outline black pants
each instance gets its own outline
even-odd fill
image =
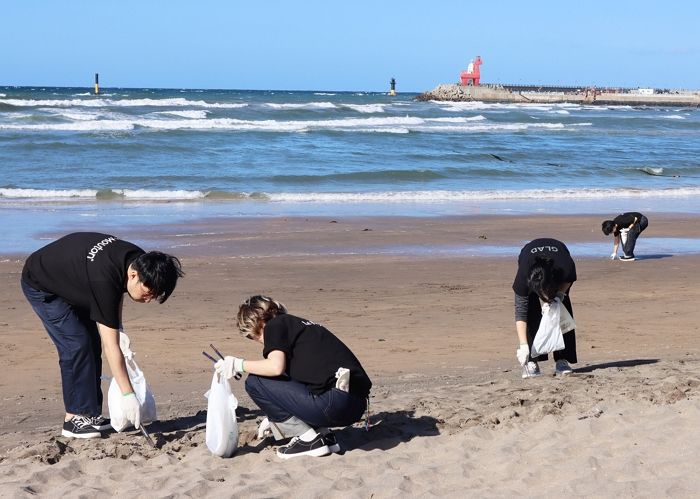
[[[528,307],[527,334],[528,344],[531,350],[533,342],[541,321],[542,313],[539,297],[535,293],[530,293],[528,299]],[[566,360],[570,363],[577,363],[575,330],[563,334],[565,349],[553,352],[553,356],[554,360]],[[563,300],[563,304],[572,317],[574,317],[571,303],[568,293]],[[548,360],[548,355],[544,354],[530,360],[539,362]]]
[[[629,229],[625,243],[623,243],[623,254],[629,257],[634,257],[634,250],[636,243],[637,239],[641,233],[647,228],[648,224],[648,220],[646,216],[642,216],[640,220],[630,229]]]

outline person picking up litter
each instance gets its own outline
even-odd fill
[[[277,455],[284,459],[301,456],[322,456],[341,450],[336,438],[329,428],[348,426],[360,420],[367,407],[369,394],[372,384],[361,364],[349,348],[326,328],[308,320],[289,314],[282,304],[267,296],[256,295],[249,298],[238,308],[237,321],[240,334],[263,345],[262,360],[249,360],[228,356],[216,363],[215,369],[228,379],[238,373],[250,373],[245,382],[246,392],[268,417],[261,424],[260,436],[268,426],[276,440],[291,438],[289,443],[278,448]]]
[[[547,238],[540,238],[527,243],[522,249],[518,258],[518,269],[513,283],[515,312],[515,322],[519,345],[516,352],[517,358],[522,367],[522,378],[528,378],[540,375],[538,362],[548,360],[546,354],[531,359],[531,348],[542,319],[542,303],[551,304],[558,298],[568,312],[569,316],[573,319],[573,312],[569,294],[570,288],[577,278],[575,264],[565,244],[555,239]],[[570,374],[572,370],[569,363],[577,363],[575,330],[570,330],[563,335],[564,349],[553,352],[555,363],[555,374],[560,375]]]
[[[626,212],[619,215],[613,220],[605,220],[602,224],[602,231],[606,236],[613,233],[613,251],[610,256],[613,261],[617,256],[620,241],[622,241],[622,250],[623,254],[619,257],[620,261],[635,261],[634,251],[637,239],[648,226],[648,218],[639,212]]]
[[[81,232],[67,235],[34,252],[27,258],[22,272],[21,285],[23,292],[57,348],[62,381],[63,397],[66,414],[62,431],[62,436],[76,438],[95,438],[110,427],[109,420],[102,417],[103,394],[101,388],[102,362],[101,353],[103,348],[111,371],[122,393],[121,403],[123,412],[129,421],[138,429],[140,422],[140,407],[129,378],[119,341],[124,292],[135,302],[146,303],[155,300],[163,304],[175,289],[178,278],[183,276],[180,262],[176,257],[156,251],[146,252],[134,244],[106,234],[90,232]]]

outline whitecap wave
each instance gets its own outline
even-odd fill
[[[264,201],[294,203],[344,203],[348,202],[363,203],[444,203],[474,201],[541,200],[588,200],[620,198],[657,199],[694,198],[700,195],[700,187],[640,190],[636,189],[553,189],[495,190],[470,191],[466,190],[385,191],[371,192],[312,192],[238,193],[234,196],[219,196],[214,202],[239,201]],[[76,200],[81,201],[97,199],[99,192],[107,199],[113,199],[109,196],[104,196],[105,192],[92,189],[36,189],[0,188],[0,199],[11,200],[54,200],[63,201]],[[195,201],[208,199],[209,191],[191,190],[113,189],[107,192],[122,201]]]
[[[206,117],[209,112],[206,110],[171,110],[169,111],[161,111],[152,114],[157,115],[165,115],[176,116],[191,119],[206,119]]]
[[[32,189],[10,188],[0,188],[0,197],[8,199],[45,199],[49,200],[90,199],[96,199],[99,193],[104,191],[99,191],[95,189]],[[184,200],[201,199],[205,197],[207,193],[200,191],[176,190],[115,189],[108,192],[123,199],[140,200]]]
[[[72,123],[46,124],[0,124],[0,130],[23,130],[46,131],[92,131],[96,132],[111,131],[126,131],[134,129],[134,123],[126,120],[90,120],[88,121],[77,121]]]
[[[456,112],[480,110],[502,110],[507,111],[514,110],[551,112],[566,111],[560,114],[569,114],[568,110],[577,109],[582,109],[581,105],[570,103],[545,104],[537,103],[490,103],[478,101],[458,102],[429,101],[445,111],[452,112]]]
[[[680,188],[676,189],[660,189],[648,190],[626,189],[542,189],[475,191],[393,191],[349,193],[345,192],[329,193],[310,192],[298,193],[280,193],[270,194],[270,200],[278,202],[311,203],[339,203],[348,202],[395,203],[410,202],[433,203],[444,203],[464,201],[531,200],[545,199],[556,200],[572,199],[585,200],[616,198],[669,198],[692,197],[700,195],[700,188]]]
[[[33,189],[11,188],[0,188],[0,197],[4,198],[19,199],[55,199],[78,198],[95,198],[98,191],[94,189]]]
[[[270,102],[263,104],[267,107],[274,109],[284,110],[307,109],[332,109],[337,107],[336,105],[330,102],[317,102],[295,103],[271,103]]]
[[[18,107],[128,107],[181,107],[188,106],[193,107],[216,108],[232,109],[246,107],[248,103],[211,103],[199,100],[200,101],[191,100],[183,98],[175,98],[153,99],[149,98],[137,99],[115,99],[93,98],[90,99],[1,99],[0,102],[6,104]]]
[[[386,104],[343,104],[343,106],[351,109],[357,112],[362,113],[384,113]]]
[[[78,121],[71,123],[16,124],[0,124],[0,129],[19,130],[94,131],[116,131],[131,130],[137,127],[161,130],[221,130],[244,131],[295,132],[321,131],[325,130],[353,132],[359,131],[364,132],[368,130],[393,133],[400,129],[404,133],[403,129],[426,133],[447,131],[465,133],[495,131],[521,131],[531,129],[565,130],[569,127],[587,126],[591,123],[576,123],[572,124],[554,123],[483,123],[484,116],[447,118],[391,117],[347,118],[324,120],[243,120],[230,118],[200,119],[193,117],[186,119],[129,119]]]

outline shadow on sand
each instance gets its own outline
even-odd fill
[[[661,253],[659,254],[647,254],[640,256],[636,256],[635,258],[637,261],[642,260],[651,260],[669,258],[670,258],[676,255],[671,254]]]
[[[631,360],[623,360],[610,362],[606,363],[596,364],[580,368],[575,368],[574,373],[589,373],[600,369],[621,368],[635,367],[636,366],[652,364],[659,362],[659,359],[633,359]]]

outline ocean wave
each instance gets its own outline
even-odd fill
[[[686,117],[679,115],[667,115],[669,116],[664,116],[660,117],[663,119],[680,120],[685,120],[686,118]]]
[[[38,189],[16,188],[0,188],[0,197],[4,198],[19,199],[59,199],[82,198],[94,198],[98,191],[93,189],[71,189],[67,190],[57,189]]]
[[[450,112],[456,112],[480,110],[511,110],[534,111],[541,111],[550,112],[565,111],[560,114],[569,114],[569,110],[582,109],[582,105],[569,103],[543,104],[539,103],[490,103],[478,101],[458,102],[430,101],[441,109]]]
[[[191,119],[205,119],[209,111],[205,110],[172,110],[168,111],[162,111],[153,113],[153,115],[168,115],[181,117]]]
[[[434,190],[358,192],[277,192],[273,193],[259,192],[231,192],[216,190],[204,191],[198,190],[94,189],[34,189],[0,188],[0,198],[5,200],[84,201],[118,200],[126,202],[133,201],[265,201],[301,204],[308,203],[442,203],[476,201],[537,200],[588,200],[620,198],[657,199],[694,198],[700,195],[700,187],[686,187],[663,189],[550,189],[499,190],[470,191],[466,190]]]
[[[70,123],[24,123],[0,124],[0,129],[17,130],[94,131],[118,131],[131,130],[138,127],[161,130],[221,130],[244,131],[293,132],[307,132],[312,130],[327,131],[398,133],[421,132],[456,132],[521,131],[531,129],[545,129],[558,130],[581,126],[590,126],[590,123],[490,123],[483,123],[483,116],[467,118],[449,118],[385,117],[352,118],[321,120],[243,120],[231,118],[198,119],[192,118],[182,120],[174,119],[129,119],[77,121]]]
[[[126,131],[134,129],[134,123],[129,121],[111,120],[91,120],[89,121],[82,121],[70,123],[38,124],[0,124],[0,130],[33,130],[38,131],[40,130],[47,131]]]
[[[265,106],[273,109],[284,110],[312,109],[334,109],[338,107],[330,102],[317,102],[295,103],[271,103],[269,102],[264,104]]]
[[[547,189],[503,190],[481,191],[449,191],[445,190],[429,191],[393,191],[349,193],[345,192],[331,193],[315,193],[311,192],[297,193],[279,193],[270,195],[270,200],[278,202],[309,203],[342,203],[346,202],[397,203],[409,202],[432,203],[444,203],[466,201],[534,200],[543,199],[555,200],[572,199],[584,200],[618,198],[669,198],[692,197],[700,194],[700,188],[680,188],[678,189],[659,189],[649,190],[627,189]]]
[[[215,108],[232,109],[246,107],[248,103],[211,103],[200,100],[196,101],[183,98],[173,98],[153,99],[149,98],[137,99],[115,99],[93,98],[91,99],[5,99],[0,100],[0,104],[4,104],[16,107],[118,107],[194,107]]]
[[[386,104],[343,104],[342,106],[353,110],[360,113],[384,113],[385,111]]]
[[[207,194],[201,191],[179,190],[111,189],[33,189],[11,188],[0,188],[0,197],[11,199],[98,199],[106,200],[119,199],[148,200],[176,200],[199,199],[204,198]]]

